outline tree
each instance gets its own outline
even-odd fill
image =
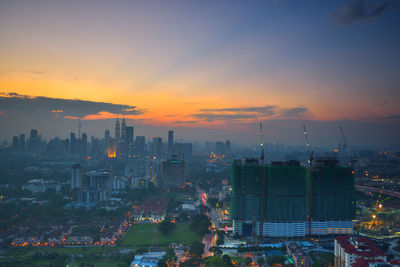
[[[285,257],[283,256],[273,255],[275,256],[268,256],[266,261],[268,265],[279,264],[283,264],[285,261]]]
[[[136,250],[136,254],[140,255],[141,254],[147,253],[149,251],[148,248],[139,248]]]
[[[176,261],[177,257],[175,251],[172,247],[167,247],[165,251],[166,253],[163,258],[170,261]]]
[[[204,261],[206,267],[225,267],[227,266],[225,262],[221,257],[217,256],[213,256],[208,258]]]
[[[176,228],[176,224],[171,222],[169,218],[167,216],[162,222],[158,224],[158,228],[160,232],[164,235],[168,235],[172,234],[172,233]]]
[[[229,267],[233,266],[232,261],[229,255],[225,254],[222,256],[222,258],[224,261],[227,267]]]
[[[263,257],[259,257],[261,258],[258,258],[257,263],[259,266],[263,266],[265,263],[265,261]]]
[[[223,244],[224,242],[225,231],[221,230],[219,230],[215,233],[217,233],[217,241],[216,243],[218,246]]]
[[[209,218],[205,215],[203,214],[199,214],[192,217],[190,227],[191,230],[194,231],[200,235],[202,235],[206,234],[210,232],[209,227],[211,226],[211,222]]]
[[[209,248],[209,252],[213,253],[215,256],[220,256],[222,255],[222,251],[219,247],[213,246]]]
[[[244,262],[246,266],[249,266],[253,261],[251,257],[246,257]]]
[[[204,252],[205,245],[201,242],[196,240],[190,245],[189,252],[192,256],[193,257],[201,258],[201,257]]]
[[[179,266],[182,267],[197,267],[201,265],[201,259],[197,258],[193,258],[189,259],[183,262],[180,262]]]

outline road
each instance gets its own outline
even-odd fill
[[[207,215],[210,219],[212,225],[211,226],[211,234],[209,234],[205,235],[202,241],[203,244],[205,245],[203,257],[206,257],[211,256],[209,250],[212,246],[216,246],[217,237],[216,230],[217,230],[216,225],[217,224],[213,223],[218,221],[217,216],[215,211],[212,207],[211,208],[207,202],[207,197],[206,193],[199,188],[197,188],[200,198],[203,204],[204,205],[210,209],[211,211],[209,214],[207,211]]]
[[[400,198],[400,193],[398,192],[386,189],[384,189],[372,187],[357,185],[354,187],[359,191],[365,192],[367,191],[379,193],[383,193],[390,196],[398,198]]]

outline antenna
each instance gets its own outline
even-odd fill
[[[80,120],[77,125],[78,127],[78,136],[80,140],[81,137],[81,128],[82,126]]]
[[[262,165],[264,165],[264,142],[263,138],[262,123],[260,123],[260,143],[261,151],[261,155],[260,160],[261,158]]]
[[[307,152],[309,157],[308,162],[308,163],[310,166],[313,159],[313,153],[314,152],[310,151],[310,146],[308,138],[308,134],[306,128],[305,124],[304,126],[303,124],[304,133],[306,141]]]

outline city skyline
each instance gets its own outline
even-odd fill
[[[79,119],[86,134],[102,137],[105,129],[113,129],[113,122],[118,117],[125,117],[129,125],[134,125],[138,135],[166,137],[167,130],[174,129],[178,138],[197,141],[230,139],[237,144],[257,144],[257,123],[262,121],[265,126],[266,141],[300,145],[304,143],[301,127],[307,124],[314,145],[333,145],[340,141],[339,125],[343,126],[351,145],[399,145],[397,137],[400,133],[399,84],[400,55],[397,48],[400,42],[395,25],[399,23],[399,8],[394,1],[334,1],[322,4],[316,1],[304,3],[285,1],[257,1],[247,5],[241,3],[213,2],[142,2],[120,1],[118,5],[100,1],[64,2],[42,1],[33,3],[28,1],[1,1],[0,6],[0,34],[5,37],[0,46],[0,123],[3,127],[0,139],[11,140],[12,136],[36,128],[47,139],[56,136],[65,137],[75,129]]]

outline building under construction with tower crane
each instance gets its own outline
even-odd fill
[[[314,158],[310,152],[307,166],[302,166],[299,161],[273,162],[268,165],[264,164],[262,129],[260,124],[260,141],[262,153],[260,159],[254,159],[234,160],[232,164],[232,188],[231,203],[234,234],[238,236],[246,236],[261,239],[265,237],[303,237],[309,235],[321,235],[350,234],[353,230],[353,220],[355,215],[354,188],[354,179],[351,167],[339,165],[337,158],[320,157]],[[306,130],[307,148],[309,148]]]

